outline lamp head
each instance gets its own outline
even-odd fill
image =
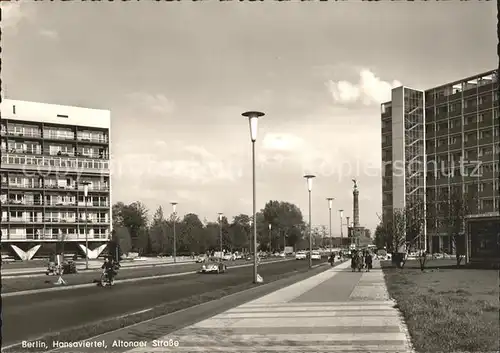
[[[272,228],[272,224],[270,222],[268,226],[269,230],[273,229]]]
[[[308,188],[308,191],[311,191],[312,189],[312,181],[315,177],[315,175],[312,175],[308,174],[310,175],[305,175],[304,178],[306,179]]]
[[[249,121],[250,132],[251,142],[255,142],[257,138],[258,124],[258,119],[266,114],[256,111],[249,111],[242,114],[242,116],[248,117]]]
[[[327,198],[327,199],[329,206],[330,211],[332,208],[334,198]]]
[[[176,213],[176,207],[178,203],[176,202],[171,202],[172,207],[173,209],[173,213]]]
[[[222,222],[222,219],[223,213],[218,213],[218,216],[219,222]]]
[[[341,219],[343,216],[343,211],[345,210],[341,209],[339,211]]]

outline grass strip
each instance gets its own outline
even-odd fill
[[[384,263],[383,268],[386,282],[390,296],[396,300],[398,308],[402,313],[406,322],[415,350],[420,353],[435,352],[499,352],[499,343],[498,339],[500,330],[498,316],[500,310],[498,272],[493,270],[475,270],[451,268],[436,268],[422,272],[417,266],[409,266],[402,269],[397,269],[390,267],[390,263]]]

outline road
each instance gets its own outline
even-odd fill
[[[122,268],[119,272],[117,280],[155,276],[161,276],[178,273],[194,272],[200,269],[201,264],[189,263],[184,263],[176,265],[161,265],[153,267],[126,268]],[[36,290],[48,288],[54,288],[55,277],[43,275],[37,276],[2,276],[2,286],[1,290],[2,294],[31,290]],[[91,284],[100,278],[101,270],[92,270],[94,271],[81,272],[64,276],[65,279],[69,286],[87,284]],[[229,266],[249,264],[251,261],[241,260],[224,262]],[[282,259],[271,258],[267,259],[263,259],[262,262],[275,261],[279,261]]]
[[[111,288],[103,288],[95,287],[2,298],[2,320],[4,324],[2,328],[4,346],[24,340],[33,339],[49,332],[55,332],[82,325],[126,314],[148,309],[154,306],[183,299],[190,296],[204,293],[226,287],[242,284],[252,279],[253,267],[247,267],[230,269],[227,273],[219,275],[205,275],[197,274],[161,279],[150,280],[137,283],[123,283]],[[286,261],[269,264],[262,264],[258,272],[264,277],[308,268],[308,261]]]

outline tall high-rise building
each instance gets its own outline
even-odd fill
[[[1,236],[2,250],[26,261],[37,255],[47,255],[64,246],[65,253],[72,253],[95,258],[104,250],[111,234],[111,188],[109,159],[110,153],[110,111],[13,100],[3,100],[1,104],[1,163],[0,167],[1,185]]]
[[[411,205],[423,205],[424,227],[416,242],[422,250],[427,238],[427,249],[436,252],[444,251],[452,253],[453,243],[446,229],[443,205],[451,195],[464,194],[468,195],[468,220],[484,220],[491,223],[487,232],[483,226],[482,231],[491,234],[498,232],[499,202],[499,170],[500,144],[499,121],[499,91],[498,76],[495,70],[426,90],[415,90],[405,86],[392,89],[392,101],[381,104],[382,163],[383,167],[382,186],[383,221],[392,219],[394,209],[405,209]]]

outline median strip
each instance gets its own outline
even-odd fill
[[[94,283],[85,283],[87,284],[82,284],[48,288],[30,290],[20,291],[14,292],[2,293],[2,297],[9,297],[42,293],[66,290],[70,290],[94,287],[98,284]],[[141,281],[175,277],[179,276],[183,276],[190,275],[198,273],[197,271],[188,271],[188,272],[160,275],[132,278],[129,279],[115,280],[115,284],[137,282]],[[284,259],[286,260],[281,260],[261,262],[258,266],[275,263],[287,261],[291,261],[291,259]],[[238,265],[227,267],[230,268],[240,268],[253,266],[253,264],[245,264],[243,265]]]

